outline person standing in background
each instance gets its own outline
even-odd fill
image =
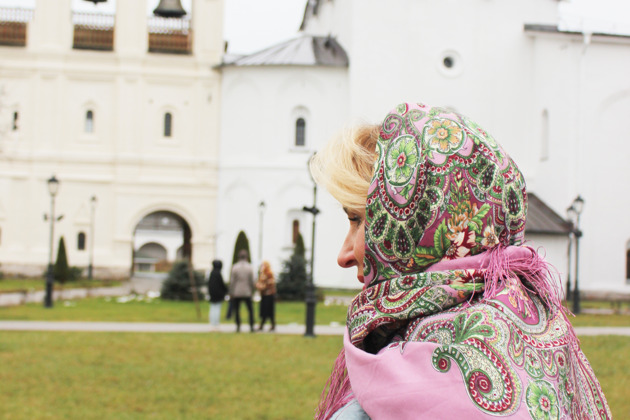
[[[208,289],[210,305],[209,314],[209,322],[212,327],[218,327],[220,322],[221,307],[227,293],[227,288],[221,274],[222,263],[219,259],[212,262],[213,268],[210,273],[208,283]]]
[[[262,331],[266,320],[269,318],[271,322],[271,327],[270,331],[275,331],[275,301],[276,291],[275,278],[268,261],[264,261],[261,266],[260,272],[256,286],[261,295],[260,312],[260,316],[261,320],[259,330]]]
[[[249,314],[250,331],[254,333],[254,323],[252,303],[252,298],[255,288],[253,277],[253,271],[251,265],[248,261],[248,252],[245,250],[241,250],[238,255],[238,262],[233,267],[231,272],[229,290],[230,299],[233,301],[233,309],[237,328],[236,332],[240,332],[240,303],[243,302],[246,304]]]

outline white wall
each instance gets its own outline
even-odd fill
[[[262,258],[270,261],[275,272],[282,271],[282,261],[291,254],[291,222],[294,216],[299,218],[301,232],[310,258],[312,215],[301,211],[303,206],[313,206],[313,185],[307,170],[307,159],[347,123],[347,77],[345,68],[289,67],[227,67],[223,68],[223,92],[221,134],[221,152],[217,257],[223,260],[229,270],[236,236],[241,229],[247,234],[254,263],[258,265],[260,221],[258,203],[265,200],[266,206],[263,221],[263,235]],[[341,208],[321,187],[318,191],[317,206],[323,211],[316,218],[315,284],[322,286],[359,287],[353,273],[348,273],[336,266],[336,255],[347,230],[347,219]],[[302,151],[294,147],[295,121],[299,115],[306,119],[306,146]]]
[[[61,182],[56,212],[65,216],[56,226],[55,247],[60,234],[73,244],[80,229],[89,234],[89,199],[93,194],[98,198],[95,226],[94,262],[96,273],[106,275],[126,275],[131,267],[133,235],[137,223],[151,212],[161,210],[172,211],[183,217],[192,229],[193,263],[201,268],[208,266],[214,243],[217,180],[220,89],[220,74],[210,66],[219,62],[222,51],[222,0],[194,0],[191,8],[203,16],[193,16],[193,26],[200,20],[192,55],[155,54],[146,52],[146,1],[119,2],[114,52],[73,50],[69,25],[70,1],[57,2],[50,14],[50,2],[39,0],[31,23],[27,48],[1,47],[0,84],[5,88],[1,103],[10,105],[0,115],[3,126],[10,122],[12,106],[20,111],[20,132],[0,134],[0,215],[0,260],[4,272],[21,271],[39,275],[48,258],[48,224],[42,221],[42,214],[49,211],[49,198],[45,181],[54,173]],[[87,265],[87,253],[68,246],[70,265]],[[173,113],[173,137],[165,138],[162,134],[164,112]],[[85,113],[90,108],[94,113],[94,133],[84,132]]]
[[[524,24],[558,24],[558,2],[550,0],[518,1],[459,0],[437,1],[391,0],[386,7],[376,0],[336,0],[321,2],[319,16],[310,18],[305,33],[336,35],[350,56],[349,85],[349,117],[379,122],[395,104],[405,101],[421,101],[434,105],[449,106],[467,115],[487,129],[508,151],[525,175],[529,188],[561,215],[579,193],[586,200],[580,226],[585,235],[581,238],[580,283],[584,289],[630,291],[625,278],[625,249],[630,236],[630,222],[626,210],[630,204],[625,183],[630,182],[630,136],[622,126],[630,112],[630,38],[593,36],[587,46],[580,35],[525,33]],[[444,68],[442,58],[451,52],[457,60],[453,69]],[[549,252],[550,262],[558,267],[564,264],[555,252]],[[544,135],[543,110],[548,112],[548,126]],[[543,154],[542,138],[548,137],[547,153]]]

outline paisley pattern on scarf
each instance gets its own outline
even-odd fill
[[[350,345],[368,353],[397,352],[404,358],[406,347],[412,343],[424,342],[435,344],[429,367],[441,374],[458,370],[472,407],[488,415],[505,416],[524,411],[533,419],[612,418],[600,386],[561,307],[556,288],[550,284],[549,268],[533,249],[523,246],[527,202],[524,178],[512,160],[486,131],[467,118],[451,111],[422,104],[400,104],[384,120],[377,146],[378,155],[366,205],[364,274],[367,286],[353,301],[348,310],[347,326]],[[362,384],[351,383],[352,389],[361,404]]]
[[[372,283],[395,276],[421,272],[429,266],[443,259],[453,259],[477,254],[498,244],[521,244],[524,235],[526,201],[525,182],[518,168],[489,134],[467,118],[450,111],[421,104],[401,104],[385,118],[377,147],[378,157],[367,200],[366,217],[366,261],[364,272],[366,281]]]

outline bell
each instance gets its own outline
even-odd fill
[[[187,13],[182,6],[180,0],[160,0],[160,2],[155,10],[153,11],[154,15],[167,18],[173,17],[178,18],[183,16]]]
[[[106,0],[84,0],[86,1],[94,3],[96,6],[99,3],[108,1]]]

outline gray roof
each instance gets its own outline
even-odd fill
[[[304,35],[304,36],[284,42],[255,53],[241,57],[236,58],[230,61],[225,60],[219,67],[234,66],[276,66],[281,65],[304,66],[322,66],[347,67],[349,63],[347,54],[341,45],[332,37],[325,37]]]
[[[533,193],[527,193],[528,204],[526,230],[526,234],[569,235],[572,229],[571,223],[564,219]]]

